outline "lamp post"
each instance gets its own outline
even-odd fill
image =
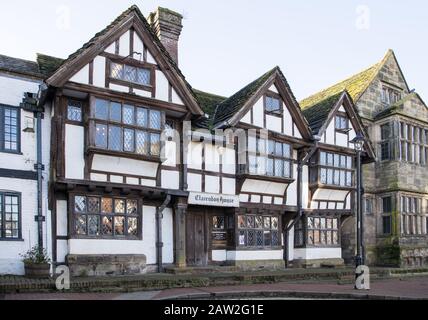
[[[357,214],[356,218],[357,222],[357,247],[356,264],[357,268],[360,266],[364,265],[363,248],[364,228],[363,224],[362,203],[362,178],[361,155],[364,147],[365,141],[364,136],[360,133],[356,134],[358,135],[350,142],[355,145],[354,146],[357,153],[357,201],[356,199],[357,207]]]

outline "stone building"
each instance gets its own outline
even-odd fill
[[[421,97],[414,90],[410,89],[393,51],[389,50],[382,60],[368,69],[306,99],[300,103],[303,110],[346,89],[350,94],[358,110],[376,153],[376,162],[364,166],[365,255],[368,263],[372,265],[412,267],[428,265],[428,238],[427,234],[428,220],[428,172],[427,168],[428,154],[428,109]],[[344,225],[343,248],[347,262],[351,262],[354,255],[355,223],[351,217]]]

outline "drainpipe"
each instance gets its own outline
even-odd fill
[[[162,250],[164,245],[162,241],[163,241],[162,236],[162,226],[163,212],[170,203],[171,201],[171,195],[168,194],[162,206],[157,209],[156,217],[157,237],[156,247],[157,249],[157,255],[158,273],[162,273],[163,271],[163,259]]]
[[[42,162],[42,112],[36,110],[35,114],[37,121],[36,127],[37,133],[37,162],[34,167],[37,171],[37,204],[38,202],[37,211],[37,215],[34,220],[37,221],[38,227],[38,245],[39,253],[43,255],[43,247],[44,249],[43,240],[43,225],[45,218],[43,215],[42,204],[43,206],[42,190],[43,186],[42,177],[42,173],[44,169],[44,166]]]
[[[303,158],[299,157],[297,171],[298,171],[297,190],[297,212],[291,224],[286,228],[285,233],[285,244],[289,245],[288,238],[289,240],[289,234],[296,224],[300,221],[303,216],[302,194],[303,192],[303,168],[310,160],[318,149],[319,145],[320,137],[315,137],[315,144],[309,150]],[[288,257],[289,247],[284,250],[285,261],[288,263],[289,261]]]

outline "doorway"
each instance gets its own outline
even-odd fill
[[[187,266],[195,266],[202,267],[208,265],[208,255],[206,225],[206,216],[204,210],[198,211],[189,211],[186,220],[186,246]]]

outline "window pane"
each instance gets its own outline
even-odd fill
[[[256,219],[256,228],[259,229],[263,229],[263,217],[261,216],[257,216]]]
[[[110,106],[110,120],[113,121],[117,122],[121,122],[122,116],[122,107],[120,103],[112,102]]]
[[[283,177],[284,175],[284,167],[283,160],[275,160],[275,176],[278,177]]]
[[[18,110],[16,109],[5,108],[4,111],[4,132],[3,130],[4,136],[4,150],[18,151]]]
[[[327,184],[327,169],[321,169],[320,174],[320,180],[322,184]]]
[[[255,228],[255,216],[247,216],[247,228]]]
[[[160,135],[158,134],[151,134],[150,141],[150,154],[153,156],[159,156],[160,154]]]
[[[282,151],[283,145],[282,143],[278,143],[278,141],[275,145],[275,155],[280,156],[284,155],[283,154],[283,149]]]
[[[159,111],[155,111],[151,110],[150,113],[150,128],[152,129],[156,129],[160,130],[161,128],[161,114]]]
[[[107,120],[108,119],[109,107],[109,102],[105,100],[97,99],[96,98],[95,105],[95,118],[103,120]]]
[[[133,106],[129,105],[124,105],[123,108],[123,123],[126,124],[130,125],[134,125],[135,121],[135,109]]]
[[[239,229],[246,228],[246,220],[245,216],[242,215],[238,217],[238,227],[241,228]]]
[[[291,178],[292,174],[291,173],[291,162],[289,161],[284,161],[284,177]]]
[[[109,145],[109,149],[115,151],[122,151],[123,149],[122,130],[120,127],[114,126],[109,126],[109,140],[108,138]]]
[[[267,246],[271,246],[272,244],[271,231],[264,231],[264,245]]]
[[[133,236],[138,236],[138,219],[136,218],[128,218],[128,235]]]
[[[267,96],[266,99],[266,111],[269,112],[280,111],[281,109],[281,104],[280,100],[272,97]]]
[[[117,79],[123,79],[124,77],[123,73],[124,69],[123,65],[115,63],[111,63],[111,67],[110,74],[112,78]]]
[[[88,197],[88,212],[93,213],[99,213],[100,211],[100,199],[96,197]]]
[[[87,235],[87,216],[85,215],[79,215],[81,216],[77,216],[75,220],[75,230],[77,235]]]
[[[347,187],[351,187],[353,183],[352,182],[352,174],[351,172],[347,172],[347,176],[346,185]]]
[[[270,176],[274,176],[274,160],[272,159],[267,159],[267,161],[266,174]]]
[[[148,125],[148,110],[143,108],[137,108],[137,125],[141,127],[147,127]]]
[[[125,217],[119,216],[121,217],[114,217],[114,225],[115,235],[119,236],[123,236],[124,235],[125,227]]]
[[[82,196],[75,196],[75,212],[79,212],[82,213],[86,212],[86,197]]]
[[[327,153],[327,166],[333,166],[334,164],[334,159],[333,154],[329,153]]]
[[[99,236],[100,234],[100,217],[98,216],[94,215],[92,216],[88,216],[88,235],[91,236]]]
[[[106,149],[107,147],[107,127],[106,125],[96,124],[95,142],[95,146],[97,147]]]
[[[101,207],[102,213],[113,213],[113,199],[109,198],[102,198],[101,203]]]
[[[148,154],[148,142],[149,144],[148,137],[148,133],[141,131],[137,131],[136,134],[136,150],[137,154],[141,154],[144,155]]]
[[[113,219],[114,218],[105,216],[103,217],[102,218],[102,234],[105,235],[109,236],[113,235]]]
[[[333,174],[334,170],[332,169],[328,169],[327,172],[327,184],[332,185],[333,183]]]
[[[81,122],[82,120],[82,104],[81,102],[69,100],[68,102],[68,106],[67,115],[68,120],[73,121]]]
[[[115,213],[121,213],[119,214],[125,213],[125,200],[117,199],[115,199]]]
[[[325,152],[321,152],[320,155],[320,164],[323,166],[327,165],[327,154]]]
[[[134,140],[135,142],[134,135],[134,130],[130,129],[125,129],[124,132],[124,151],[130,152],[134,152]]]
[[[151,85],[151,74],[150,70],[141,68],[138,68],[137,71],[137,80],[136,82],[143,85],[147,85],[147,86]]]
[[[275,154],[275,142],[271,140],[269,140],[268,143],[268,154],[273,155]]]
[[[264,217],[264,228],[270,230],[271,228],[271,218],[269,217]]]
[[[133,82],[135,83],[137,78],[136,73],[137,72],[135,67],[129,66],[130,65],[125,65],[124,68],[124,79],[122,79],[129,82]]]
[[[272,217],[271,222],[271,228],[274,230],[278,230],[279,226],[279,221],[277,217]]]
[[[127,203],[127,214],[130,215],[137,215],[138,213],[138,201],[136,200],[128,200]]]

